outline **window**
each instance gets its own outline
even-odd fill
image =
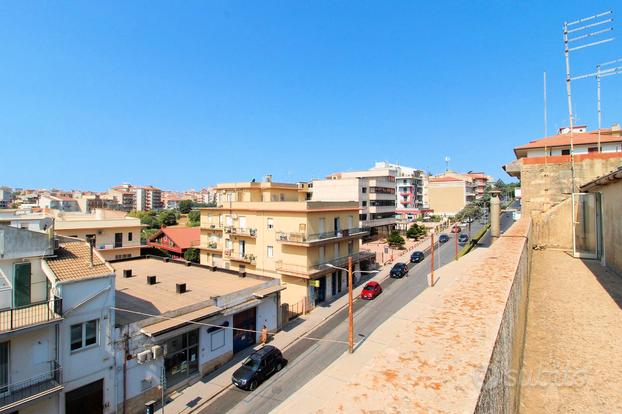
[[[367,188],[366,187],[362,187],[361,191],[363,192],[361,193],[367,193]]]
[[[70,329],[70,347],[71,351],[74,351],[86,348],[97,344],[97,332],[98,320],[93,320],[78,324],[72,325]]]
[[[128,232],[128,241],[133,241],[133,234],[132,232]]]
[[[588,153],[591,153],[598,152],[598,147],[592,147],[588,148]]]
[[[395,206],[395,201],[393,200],[370,200],[370,206]]]
[[[271,258],[272,256],[273,258],[273,246],[267,246],[267,256]]]
[[[285,195],[282,193],[279,194],[280,200],[281,201],[285,201]]]
[[[367,220],[367,214],[359,214],[359,220],[363,221],[366,220]]]
[[[115,260],[126,259],[126,258],[130,258],[133,256],[130,254],[119,254],[115,255]]]
[[[267,228],[269,229],[273,229],[274,227],[274,219],[272,218],[268,218],[267,221]]]
[[[122,233],[115,233],[115,238],[114,247],[117,248],[122,247]]]
[[[568,149],[562,149],[561,151],[561,155],[570,155],[570,150]]]
[[[362,207],[366,207],[367,205],[367,201],[363,201],[361,202],[362,206]]]

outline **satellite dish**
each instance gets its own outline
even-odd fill
[[[45,217],[39,221],[39,226],[40,230],[45,231],[46,231],[52,226],[54,221],[53,220],[51,217]]]

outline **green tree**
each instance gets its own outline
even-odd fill
[[[199,225],[200,223],[200,211],[198,210],[192,210],[188,215],[188,226],[191,227],[195,227]]]
[[[417,223],[413,223],[413,225],[407,230],[406,237],[415,239],[425,235],[427,232],[427,228],[426,230],[425,226],[419,225]]]
[[[387,243],[392,246],[400,247],[404,245],[405,241],[398,231],[394,231],[390,233],[390,234],[387,238]]]
[[[483,211],[482,207],[475,203],[468,203],[462,210],[456,214],[455,219],[459,221],[465,221],[469,222],[473,221],[477,219],[483,215]]]
[[[181,200],[178,205],[178,208],[181,214],[189,214],[192,209],[193,205],[193,201],[191,200]]]
[[[177,218],[175,212],[171,210],[164,210],[159,213],[158,218],[160,225],[168,226],[172,226],[176,224],[177,224]]]
[[[200,257],[199,250],[194,248],[188,248],[184,253],[184,259],[191,262],[195,263],[199,263]]]

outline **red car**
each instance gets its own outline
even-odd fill
[[[366,284],[361,293],[361,299],[366,299],[371,300],[373,299],[381,293],[382,293],[382,288],[379,283],[374,281],[371,281]]]
[[[459,226],[455,225],[451,230],[452,233],[461,233],[461,228]]]

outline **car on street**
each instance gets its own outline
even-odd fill
[[[424,260],[424,253],[420,251],[416,251],[411,254],[410,261],[412,263],[418,263]]]
[[[374,281],[371,281],[366,284],[361,293],[361,299],[364,299],[371,300],[378,296],[382,292],[382,288],[379,283]]]
[[[259,384],[275,373],[279,371],[286,365],[286,361],[283,357],[281,351],[275,347],[270,345],[266,345],[253,353],[242,363],[242,366],[235,371],[232,376],[232,383],[238,387],[245,390],[254,391]]]
[[[408,268],[406,264],[404,263],[399,262],[394,265],[390,271],[390,277],[395,278],[401,278],[408,274]]]
[[[452,233],[459,233],[461,232],[461,228],[459,226],[455,225],[454,225],[451,230]]]
[[[449,236],[446,234],[441,234],[439,237],[439,243],[447,243],[445,242],[449,241]]]
[[[460,234],[459,238],[458,239],[458,243],[461,245],[463,245],[467,243],[469,239],[469,236],[466,234]]]

